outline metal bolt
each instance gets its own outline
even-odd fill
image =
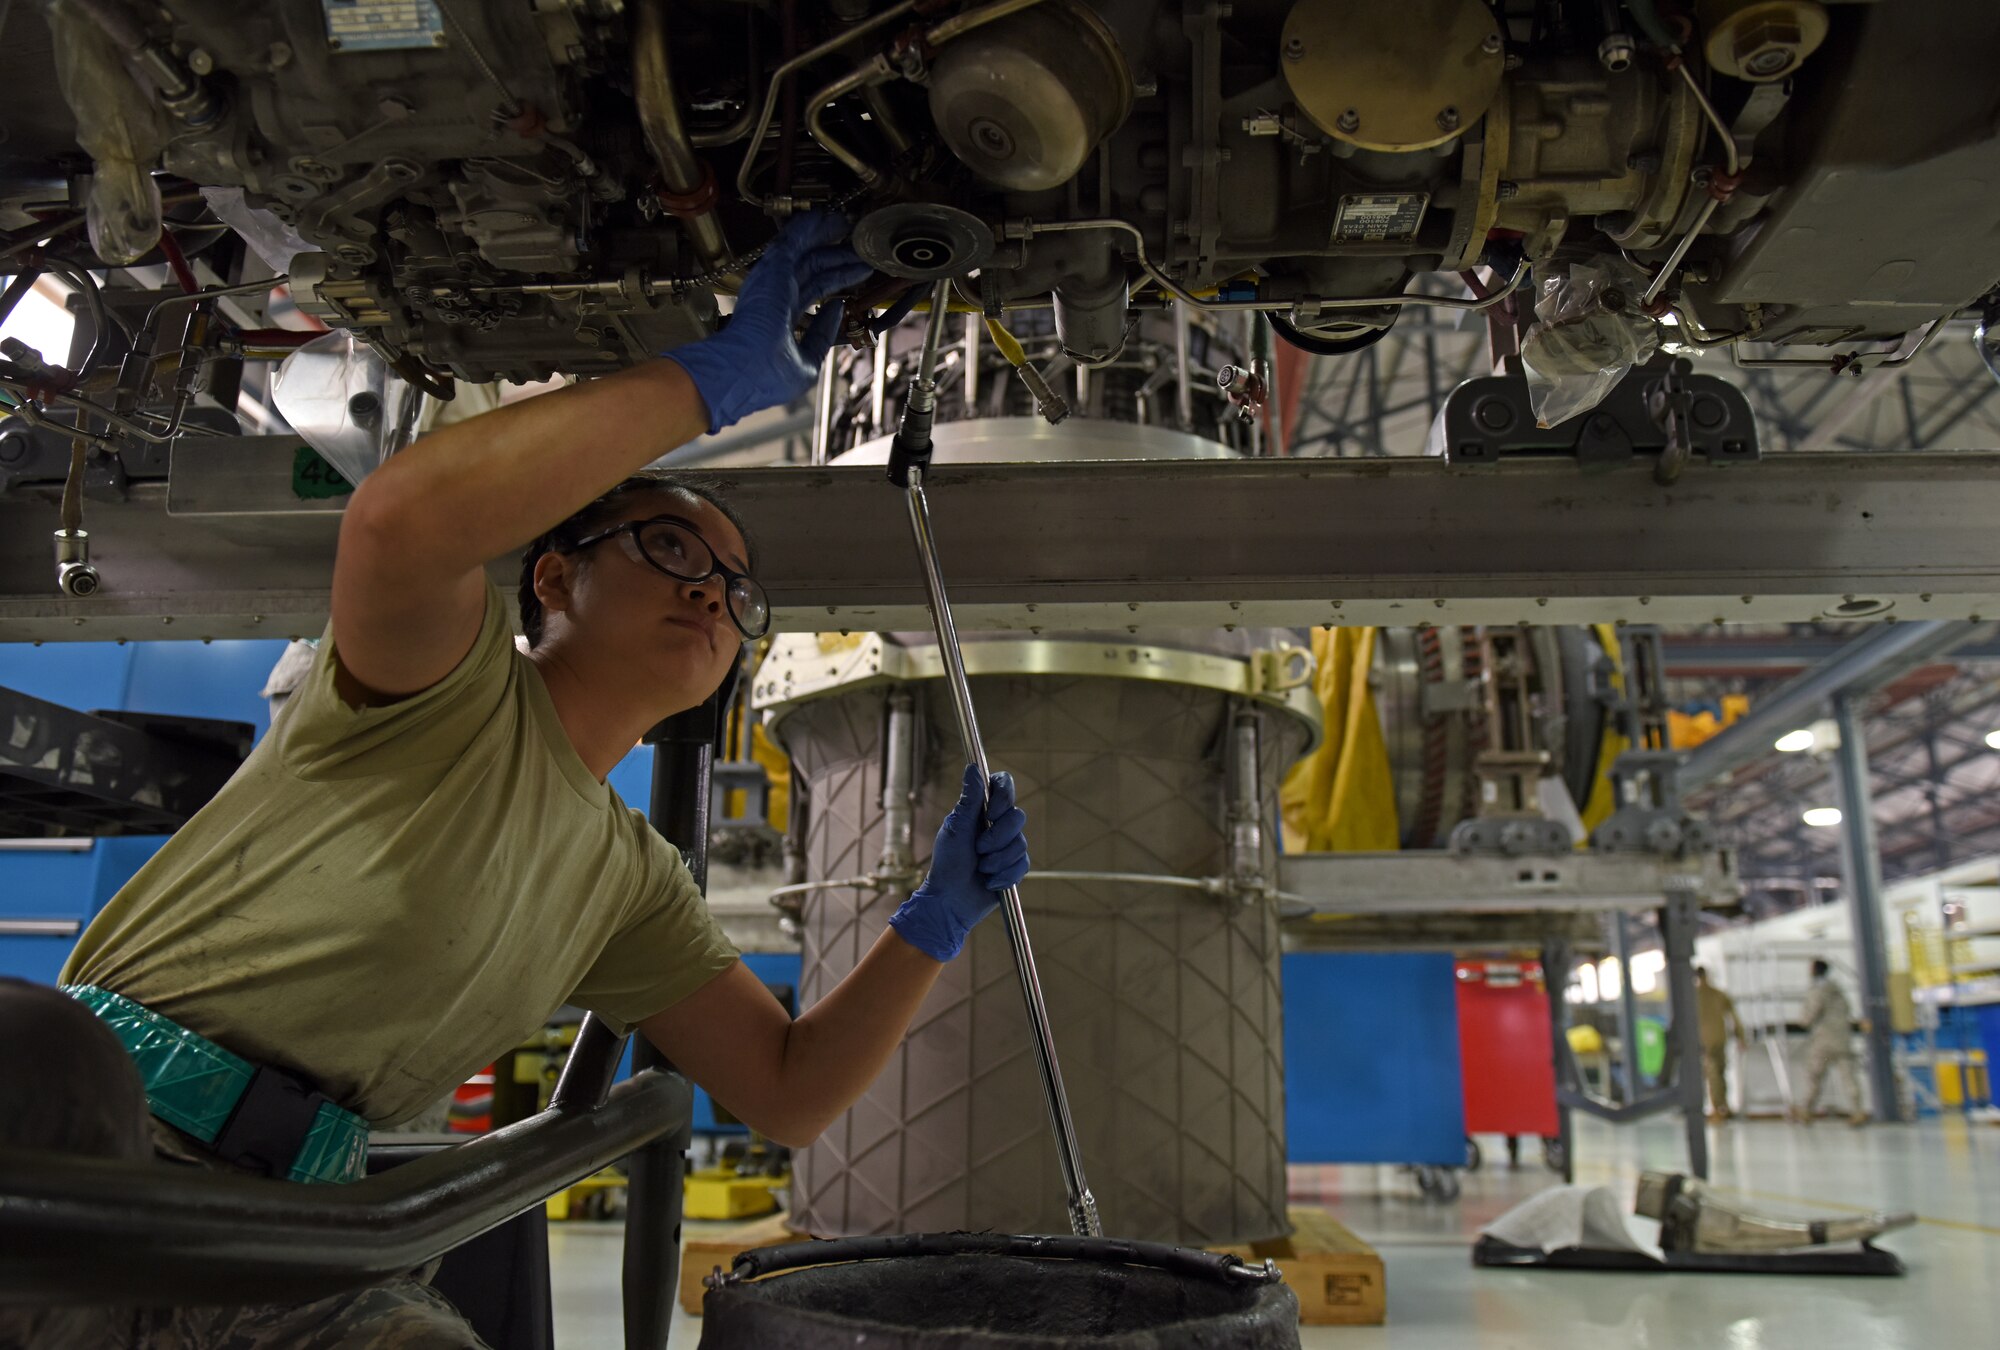
[[[1436,121],[1440,129],[1449,132],[1457,130],[1460,124],[1460,117],[1458,109],[1454,106],[1447,106],[1437,116]]]
[[[189,68],[194,74],[204,76],[212,73],[214,66],[213,56],[203,48],[195,48],[189,52],[187,59]]]
[[[1336,129],[1343,133],[1351,134],[1358,130],[1360,123],[1358,111],[1351,107],[1344,110],[1336,120]]]
[[[1302,59],[1305,54],[1305,45],[1302,38],[1296,35],[1286,39],[1284,46],[1284,56],[1286,60],[1296,61]]]
[[[1520,191],[1519,183],[1513,180],[1501,180],[1495,185],[1496,200],[1505,200],[1515,197]]]
[[[1501,35],[1496,32],[1487,35],[1482,41],[1481,50],[1488,54],[1498,54],[1503,50],[1504,44]]]
[[[293,58],[293,49],[289,44],[281,41],[273,43],[268,50],[267,58],[270,69],[274,71],[283,69],[290,64]]]

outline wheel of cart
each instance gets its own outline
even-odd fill
[[[1449,1203],[1458,1199],[1461,1193],[1461,1186],[1456,1169],[1444,1166],[1416,1165],[1410,1169],[1420,1193],[1425,1199],[1440,1203]]]
[[[1479,1171],[1483,1165],[1483,1153],[1480,1145],[1475,1137],[1469,1134],[1466,1137],[1466,1159],[1464,1171],[1471,1173]]]
[[[1567,1156],[1565,1144],[1560,1136],[1545,1136],[1542,1141],[1542,1153],[1544,1164],[1549,1170],[1559,1173],[1565,1172],[1567,1167]]]

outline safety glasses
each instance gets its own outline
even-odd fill
[[[746,640],[755,640],[767,634],[771,622],[766,593],[754,579],[722,564],[711,546],[686,519],[664,516],[625,522],[576,542],[572,551],[580,551],[617,536],[623,536],[638,558],[672,579],[697,584],[719,576],[724,580],[726,607],[733,623]]]

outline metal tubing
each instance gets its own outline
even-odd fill
[[[659,168],[667,191],[681,197],[691,197],[711,183],[710,171],[695,154],[682,119],[669,54],[665,0],[635,0],[632,37],[634,95],[646,143]],[[712,206],[678,215],[702,264],[713,268],[729,257],[728,244]]]
[[[913,868],[916,733],[913,695],[906,689],[890,694],[885,714],[886,724],[881,800],[884,820],[883,847],[877,867],[880,873],[906,872]]]
[[[209,1170],[20,1150],[0,1152],[0,1303],[172,1305],[308,1301],[401,1275],[514,1216],[653,1139],[687,1132],[692,1091],[680,1077],[645,1073],[616,1087],[597,1112],[551,1111],[364,1180],[337,1186],[304,1186]]]
[[[917,0],[899,0],[899,2],[781,64],[774,72],[765,90],[761,111],[750,138],[751,144],[742,161],[737,178],[738,195],[749,204],[761,207],[765,200],[751,189],[750,180],[757,152],[764,140],[775,112],[777,95],[784,81],[796,71],[911,11]]]
[[[1620,1040],[1619,1064],[1625,1085],[1625,1102],[1630,1103],[1639,1100],[1643,1089],[1636,1039],[1638,1020],[1635,995],[1630,977],[1631,954],[1630,915],[1621,911],[1612,915],[1614,952],[1620,972],[1620,991],[1618,1001],[1618,1028]]]
[[[1260,785],[1260,738],[1258,716],[1245,708],[1232,720],[1228,778],[1229,798],[1226,819],[1227,872],[1231,882],[1244,889],[1262,889],[1267,881],[1264,875],[1264,839]]]
[[[667,1341],[678,1285],[686,1131],[636,1150],[627,1161],[628,1205],[622,1276],[626,1350],[662,1350]],[[706,891],[713,752],[733,689],[733,679],[701,706],[672,718],[652,734],[654,758],[649,819],[654,828],[678,849],[698,889]],[[671,1067],[657,1048],[642,1036],[634,1043],[633,1070]]]
[[[828,464],[831,455],[837,374],[837,353],[829,349],[822,363],[816,386],[810,457],[810,462],[816,466]]]
[[[1849,904],[1866,1029],[1867,1065],[1874,1120],[1886,1123],[1900,1119],[1900,1100],[1893,1055],[1893,1039],[1888,992],[1888,964],[1883,922],[1882,881],[1872,808],[1872,795],[1865,732],[1854,697],[1845,693],[1832,700],[1840,741],[1834,757],[1840,809],[1840,863]]]
[[[806,121],[807,130],[815,142],[854,173],[864,186],[871,186],[881,179],[881,173],[832,135],[823,122],[825,110],[836,100],[856,90],[894,78],[896,72],[885,57],[879,56],[831,82],[812,95]]]
[[[1497,305],[1521,285],[1530,273],[1529,263],[1523,262],[1508,281],[1487,296],[1468,299],[1407,293],[1362,297],[1342,297],[1283,300],[1222,301],[1203,300],[1176,283],[1148,258],[1143,231],[1129,221],[1107,217],[1061,222],[1019,221],[1002,226],[1002,237],[1030,237],[1039,234],[1115,229],[1125,233],[1133,239],[1135,261],[1152,280],[1174,297],[1198,309],[1217,312],[1236,311],[1290,311],[1305,305],[1320,308],[1368,308],[1404,305],[1477,311]]]
[[[1002,917],[1021,986],[1031,1035],[1057,1147],[1057,1158],[1067,1194],[1071,1226],[1078,1236],[1099,1236],[1102,1232],[1094,1198],[1087,1186],[1028,933],[1019,887],[1009,887],[1001,900]],[[960,648],[945,589],[922,482],[923,470],[914,465],[909,469],[906,493],[911,530],[922,567],[927,595],[967,758],[977,765],[982,784],[991,778],[991,770],[977,724]]]
[[[1193,389],[1191,383],[1190,348],[1191,313],[1184,304],[1176,303],[1174,308],[1175,368],[1177,410],[1180,430],[1191,431],[1193,426]]]

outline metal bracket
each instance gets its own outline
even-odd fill
[[[1658,457],[1675,472],[1694,454],[1716,463],[1756,460],[1761,456],[1754,419],[1744,393],[1718,377],[1690,374],[1669,366],[1634,369],[1591,411],[1548,428],[1536,425],[1525,378],[1513,376],[1480,377],[1467,381],[1448,394],[1431,429],[1427,452],[1456,465],[1496,465],[1501,459],[1525,457],[1570,457],[1584,468],[1613,468],[1639,457]]]

